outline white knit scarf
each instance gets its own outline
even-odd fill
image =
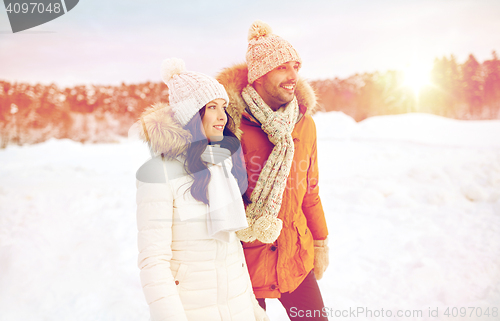
[[[294,146],[292,132],[299,114],[299,107],[295,97],[284,109],[273,111],[263,100],[251,85],[247,85],[242,92],[242,96],[249,108],[251,113],[261,124],[262,130],[268,135],[269,141],[275,145],[260,174],[250,198],[252,202],[245,208],[249,227],[236,233],[243,242],[251,242],[256,239],[264,243],[273,243],[280,234],[283,222],[277,217],[281,207],[283,195],[294,156]]]
[[[249,227],[245,218],[245,210],[240,191],[237,183],[231,171],[233,165],[230,150],[219,147],[215,145],[208,145],[200,158],[206,162],[208,167],[211,172],[211,178],[208,187],[208,195],[209,205],[207,208],[207,226],[209,235],[213,238],[226,242],[231,242],[234,238],[234,232]]]

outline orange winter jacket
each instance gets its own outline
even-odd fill
[[[279,298],[282,293],[294,291],[313,268],[314,258],[314,249],[313,240],[324,240],[328,234],[325,218],[319,195],[316,132],[315,124],[309,113],[316,104],[315,93],[305,81],[299,80],[296,89],[296,95],[300,109],[300,117],[292,133],[295,149],[294,158],[283,197],[282,205],[278,217],[284,222],[281,234],[273,244],[265,244],[258,241],[243,244],[247,264],[256,298]],[[247,106],[241,96],[241,91],[247,84],[247,68],[244,63],[224,70],[218,75],[217,80],[226,87],[230,100],[228,111],[241,131],[239,133],[245,158],[249,183],[246,196],[250,196],[267,159],[274,147],[261,128],[260,124],[245,110]]]

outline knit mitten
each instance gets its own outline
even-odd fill
[[[316,279],[320,280],[329,264],[329,249],[327,245],[328,241],[328,238],[324,240],[314,240],[314,271]]]
[[[253,299],[254,313],[256,321],[270,321],[270,320],[265,311],[259,304],[255,297]]]

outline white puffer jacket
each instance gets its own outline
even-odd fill
[[[232,241],[228,243],[209,238],[206,220],[207,205],[194,199],[189,190],[192,180],[185,171],[182,163],[177,159],[169,160],[157,156],[145,164],[137,171],[137,213],[139,257],[138,262],[143,290],[150,309],[152,321],[173,320],[177,321],[190,320],[233,320],[241,321],[268,320],[254,297],[241,243],[236,237],[232,237]],[[179,134],[179,127],[172,130],[167,106],[157,105],[141,118],[144,129],[143,134],[155,153],[169,152],[171,157],[183,151],[183,147],[171,145],[184,143],[181,138],[185,133],[176,137],[171,134]],[[162,138],[158,136],[154,130],[156,125],[160,125]],[[184,213],[193,219],[181,221],[180,216],[185,217]],[[171,149],[156,148],[164,143]],[[157,139],[170,139],[168,144]],[[166,168],[168,179],[163,175]]]

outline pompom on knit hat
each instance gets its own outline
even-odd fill
[[[219,98],[223,99],[229,104],[229,99],[226,91],[222,85],[215,79],[204,74],[185,70],[185,64],[183,60],[176,58],[170,58],[163,61],[161,67],[161,73],[162,79],[169,89],[169,103],[174,113],[174,118],[184,127],[199,111],[203,107],[212,100]]]
[[[289,42],[272,33],[271,27],[267,24],[257,19],[251,26],[249,30],[248,37],[249,42],[246,56],[246,60],[248,68],[248,81],[250,85],[257,79],[279,66],[290,61],[296,61],[302,64],[302,61],[299,55]]]

